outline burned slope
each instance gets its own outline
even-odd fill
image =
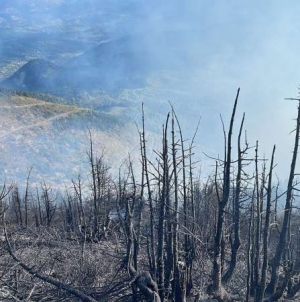
[[[49,183],[57,185],[69,182],[71,178],[81,173],[85,174],[88,164],[86,153],[89,147],[88,128],[91,132],[95,143],[95,150],[99,153],[103,152],[109,154],[109,162],[113,165],[118,166],[136,144],[129,135],[131,126],[112,114],[97,112],[79,107],[47,102],[30,97],[2,94],[0,96],[0,145],[1,153],[0,168],[5,174],[0,176],[10,181],[16,180],[21,183],[26,179],[27,172],[30,167],[34,168],[32,182],[39,182],[44,180]]]

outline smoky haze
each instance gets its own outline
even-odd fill
[[[210,162],[202,155],[202,151],[212,156],[222,155],[222,126],[219,118],[220,113],[227,124],[237,88],[241,87],[237,123],[245,110],[247,134],[250,145],[259,140],[262,155],[269,157],[273,144],[277,144],[277,172],[286,179],[291,155],[293,137],[289,133],[294,127],[293,120],[297,104],[283,99],[296,96],[300,77],[299,62],[299,20],[300,3],[291,0],[292,5],[277,1],[242,3],[238,1],[150,1],[62,1],[25,1],[1,1],[0,8],[0,56],[1,60],[0,75],[4,85],[15,89],[49,93],[64,97],[67,102],[80,102],[81,106],[101,110],[105,107],[123,106],[130,120],[139,122],[141,102],[145,103],[149,127],[155,132],[160,131],[164,116],[170,110],[169,101],[173,104],[181,120],[185,136],[190,138],[200,116],[201,122],[197,140],[197,147],[204,169],[210,170]],[[104,100],[110,99],[109,105],[103,105]],[[30,64],[26,63],[37,59],[44,59]],[[96,97],[100,94],[106,97]]]

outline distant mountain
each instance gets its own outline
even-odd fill
[[[163,70],[170,70],[179,68],[185,63],[185,59],[177,46],[176,39],[171,31],[166,40],[155,42],[147,39],[147,34],[127,36],[110,40],[91,48],[82,54],[64,61],[59,65],[55,65],[50,62],[38,59],[30,61],[23,66],[0,84],[17,90],[42,91],[59,94],[71,89],[86,91],[98,89],[98,90],[115,91],[126,88],[140,88],[144,86],[148,78],[154,73]]]
[[[48,61],[41,59],[36,59],[30,61],[23,66],[18,70],[10,77],[2,82],[2,85],[8,87],[16,89],[16,90],[40,91],[47,89],[49,86],[48,82],[51,78],[54,73],[56,66],[52,63]]]
[[[54,81],[64,86],[79,87],[83,89],[100,89],[109,90],[139,87],[143,85],[145,79],[150,71],[158,66],[151,65],[147,58],[150,58],[149,51],[145,45],[135,45],[133,37],[126,37],[105,42],[89,50],[82,55],[74,58],[67,62],[55,75]]]
[[[81,55],[70,60],[60,66],[56,66],[52,63],[48,61],[40,59],[31,60],[23,66],[7,79],[0,84],[17,90],[40,91],[56,92],[61,91],[65,88],[79,88],[83,90],[95,89],[112,90],[127,88],[140,87],[150,71],[157,67],[146,59],[150,58],[149,51],[142,45],[135,47],[131,38],[122,38],[100,44]]]

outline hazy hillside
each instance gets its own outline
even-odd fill
[[[78,107],[42,101],[35,98],[3,92],[0,95],[0,138],[1,158],[0,167],[3,172],[1,176],[13,180],[21,181],[25,179],[28,170],[32,165],[34,169],[32,175],[33,182],[44,180],[52,184],[65,183],[80,173],[87,174],[87,159],[86,152],[89,146],[88,128],[91,131],[97,152],[100,156],[102,151],[109,154],[108,159],[111,166],[117,168],[130,151],[138,150],[138,137],[128,135],[134,126],[117,117],[118,112],[110,113],[98,112]]]
[[[36,59],[30,61],[23,66],[13,74],[13,75],[3,82],[3,86],[10,87],[19,90],[26,90],[30,91],[41,90],[45,89],[45,85],[48,77],[49,77],[49,73],[53,72],[55,66],[49,62],[45,60],[40,59]]]
[[[82,55],[69,60],[60,65],[55,65],[49,61],[38,59],[31,60],[14,73],[7,79],[2,82],[1,85],[18,90],[41,91],[45,91],[57,93],[64,93],[70,89],[90,90],[95,89],[112,90],[124,88],[140,87],[150,72],[155,67],[143,64],[148,55],[146,47],[133,48],[129,37],[103,43],[89,50]]]
[[[171,31],[164,32],[165,37],[163,41],[147,41],[147,34],[126,35],[118,38],[111,38],[107,41],[104,41],[94,47],[90,48],[81,55],[75,55],[71,58],[55,63],[41,59],[35,59],[28,62],[1,83],[0,84],[18,90],[41,91],[51,92],[57,94],[64,94],[71,89],[83,91],[89,91],[97,89],[111,92],[126,88],[138,88],[145,87],[148,79],[154,75],[159,75],[164,71],[168,71],[171,75],[175,71],[182,71],[188,67],[188,63],[181,49],[181,45],[176,42],[175,32]]]
[[[241,87],[241,102],[239,110],[247,112],[246,125],[249,142],[253,144],[258,138],[262,153],[270,153],[269,147],[275,143],[282,146],[292,146],[288,134],[293,127],[291,119],[294,115],[294,104],[281,101],[286,97],[292,96],[297,84],[298,72],[295,68],[298,58],[291,50],[296,40],[292,32],[287,36],[276,23],[285,25],[284,15],[278,14],[275,3],[269,21],[249,4],[250,14],[244,17],[245,7],[239,4],[211,5],[193,0],[189,6],[182,5],[178,2],[138,1],[103,0],[99,1],[34,0],[26,1],[15,0],[0,2],[0,83],[17,90],[48,93],[64,98],[64,103],[123,118],[131,122],[140,121],[140,103],[144,102],[149,125],[153,131],[160,132],[164,117],[170,109],[169,101],[173,104],[181,120],[184,132],[190,138],[201,115],[201,124],[198,143],[209,154],[217,156],[222,147],[222,126],[220,120],[220,112],[224,120],[228,121],[236,88]],[[290,155],[286,149],[278,147],[278,167],[286,173],[289,166],[287,159]],[[265,121],[264,131],[260,129],[261,120]],[[261,7],[268,11],[268,4]],[[279,45],[273,41],[279,37]],[[294,59],[289,62],[285,60],[290,57]],[[266,112],[270,118],[265,120]],[[274,62],[280,64],[276,68]]]

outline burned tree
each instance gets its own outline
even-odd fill
[[[282,265],[283,256],[286,249],[287,248],[288,234],[290,230],[290,222],[292,211],[292,207],[293,193],[295,189],[294,184],[295,172],[298,153],[299,144],[300,126],[300,100],[297,98],[298,104],[298,113],[296,123],[295,135],[293,155],[291,165],[287,188],[286,197],[282,227],[281,228],[279,240],[277,245],[275,254],[271,262],[271,278],[269,283],[266,289],[266,294],[271,297],[268,299],[271,301],[277,301],[282,295],[288,281],[290,271],[292,270],[291,263],[284,263],[285,266],[287,266],[286,274],[285,278],[287,279],[285,283],[278,289],[276,290],[279,275],[278,271],[281,264]]]
[[[223,229],[226,207],[229,201],[230,195],[231,172],[232,158],[232,136],[234,120],[236,111],[237,105],[240,89],[238,89],[234,104],[234,107],[232,112],[227,140],[227,145],[225,148],[224,166],[223,171],[223,182],[222,193],[220,193],[216,183],[216,188],[218,199],[218,214],[216,232],[214,242],[213,270],[212,273],[212,283],[207,290],[214,295],[218,299],[222,301],[227,299],[225,290],[222,285],[222,245]],[[216,175],[218,171],[216,167]]]

